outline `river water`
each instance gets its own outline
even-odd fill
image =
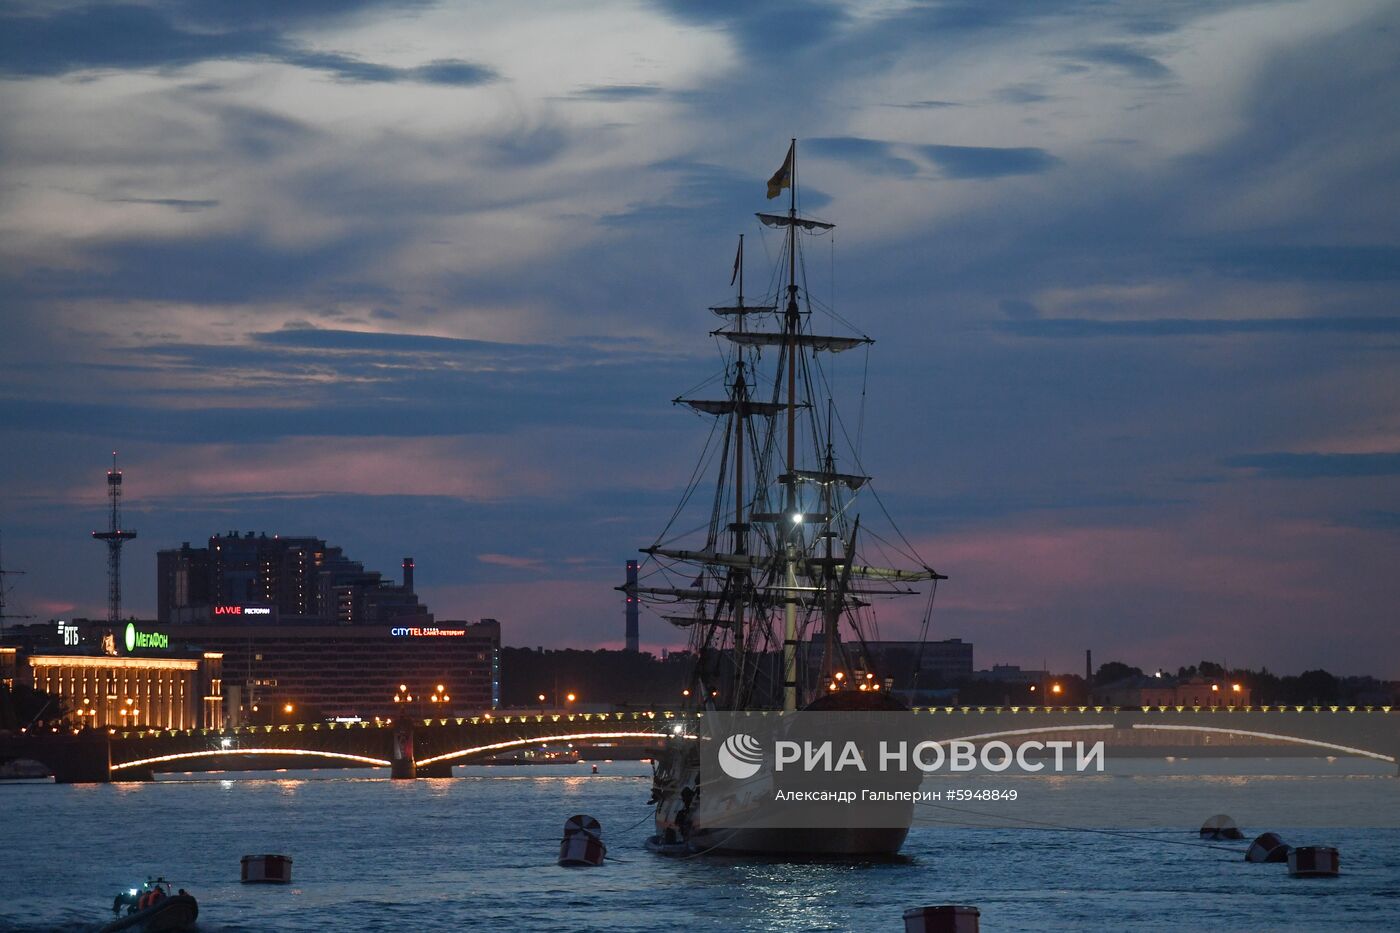
[[[963,828],[943,824],[935,809],[912,830],[900,862],[874,864],[791,864],[706,857],[678,860],[652,856],[641,846],[650,829],[647,765],[609,761],[593,776],[587,765],[459,768],[454,779],[394,782],[382,771],[307,771],[245,775],[165,775],[156,783],[68,786],[21,784],[0,787],[0,931],[92,931],[108,919],[113,894],[160,873],[200,898],[202,931],[420,931],[486,929],[552,931],[901,930],[904,908],[948,903],[978,905],[982,931],[1216,929],[1234,931],[1400,930],[1400,829],[1245,827],[1247,835],[1272,829],[1294,844],[1332,844],[1341,850],[1343,875],[1332,879],[1292,879],[1284,866],[1245,864],[1242,843],[1204,847],[1190,830],[1209,813],[1184,814],[1180,826],[1125,837],[1050,828]],[[611,860],[599,869],[564,869],[555,864],[562,823],[580,811],[601,820]],[[240,886],[240,857],[251,852],[292,855],[294,885]],[[1322,779],[1318,793],[1347,794],[1347,782]],[[1163,777],[1136,776],[1145,795]],[[1382,775],[1385,788],[1393,800],[1396,779]],[[1088,782],[1069,792],[1094,794]]]

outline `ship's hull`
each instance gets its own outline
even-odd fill
[[[198,906],[194,897],[186,894],[176,894],[165,898],[153,906],[121,917],[102,927],[100,933],[117,933],[124,930],[133,933],[173,933],[192,929],[198,917]]]
[[[717,798],[706,792],[694,746],[674,745],[657,755],[657,780],[654,786],[656,835],[649,846],[655,852],[674,855],[759,855],[794,859],[829,858],[880,859],[898,855],[914,819],[914,804],[896,804],[897,810],[884,809],[880,826],[848,825],[804,826],[804,802],[775,800],[775,787],[769,774],[758,774]],[[916,790],[920,777],[901,773],[885,778],[888,791]]]

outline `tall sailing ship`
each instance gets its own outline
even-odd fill
[[[858,457],[863,410],[854,425],[843,418],[832,396],[831,354],[867,350],[872,341],[852,328],[807,290],[803,241],[829,235],[835,225],[800,215],[795,139],[783,164],[768,182],[768,199],[789,194],[786,213],[758,212],[762,225],[782,231],[781,259],[767,294],[755,300],[744,294],[744,239],[741,235],[731,281],[738,289],[733,301],[709,308],[724,323],[712,333],[726,348],[723,371],[706,384],[722,390],[674,400],[714,420],[707,443],[680,505],[646,554],[637,582],[620,587],[631,598],[648,604],[665,620],[688,631],[695,664],[686,695],[695,710],[906,710],[863,647],[878,635],[873,603],[886,598],[928,595],[922,619],[925,637],[936,583],[944,578],[923,561],[890,519]],[[677,738],[658,757],[653,789],[657,832],[652,844],[661,851],[803,855],[892,855],[901,847],[909,828],[743,829],[721,824],[701,782],[697,743]],[[714,494],[707,516],[687,507],[708,483]],[[862,522],[858,507],[869,499],[883,522]]]

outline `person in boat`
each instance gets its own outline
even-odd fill
[[[688,839],[690,834],[692,813],[691,809],[696,793],[692,787],[684,787],[681,792],[683,807],[677,813],[675,819],[676,825],[682,840]]]

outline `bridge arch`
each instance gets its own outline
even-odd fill
[[[1277,742],[1306,746],[1396,764],[1398,757],[1363,748],[1288,734],[1245,729],[1179,724],[1133,723],[1130,727],[1135,730],[1152,730],[1245,736]],[[1054,732],[1099,731],[1111,731],[1119,727],[1113,724],[1048,724],[1036,727],[988,732],[948,738],[929,739],[943,745],[958,741],[980,742]]]
[[[457,761],[468,757],[553,742],[574,742],[624,738],[662,740],[669,736],[655,731],[637,731],[633,732],[610,732],[568,733],[557,735],[520,738],[459,749],[455,751],[417,759],[418,766]],[[697,736],[681,733],[680,738],[692,740]]]
[[[169,754],[110,764],[110,771],[116,772],[128,769],[141,768],[177,761],[203,758],[257,755],[262,756],[275,756],[312,757],[386,767],[392,763],[387,759],[346,753],[309,749],[230,747]]]
[[[1205,733],[1210,734],[1233,734],[1319,748],[1396,764],[1398,758],[1394,756],[1355,747],[1313,739],[1277,733],[1264,732],[1241,729],[1177,724],[1158,724],[1136,723],[1131,726],[1136,730],[1152,730]]]

